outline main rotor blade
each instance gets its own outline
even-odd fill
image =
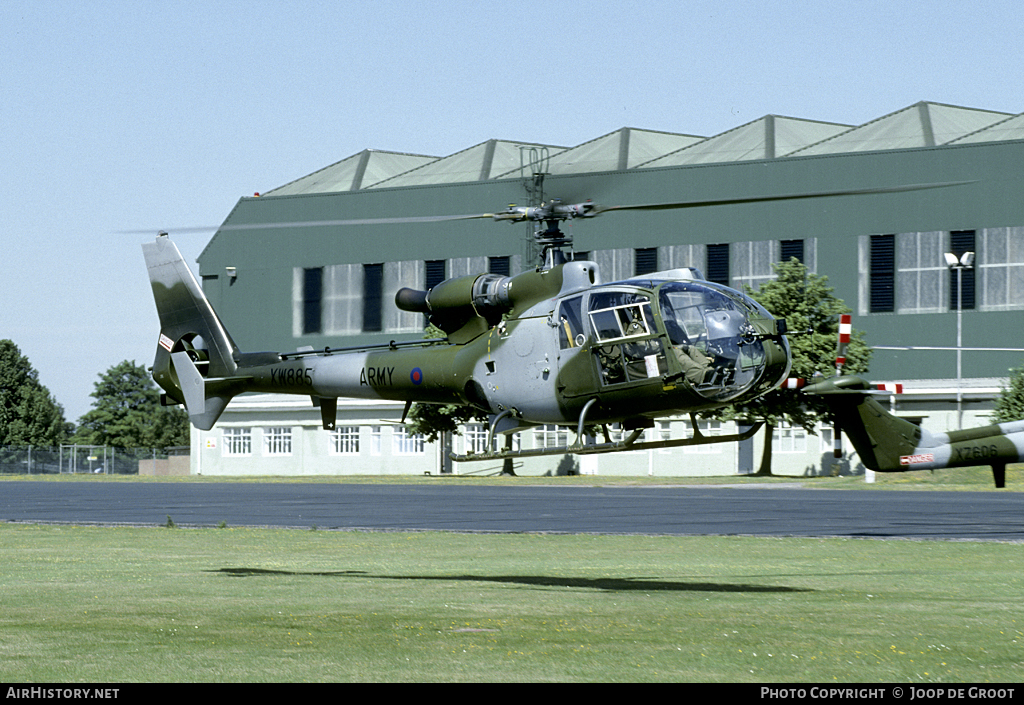
[[[378,218],[326,220],[239,224],[226,224],[210,226],[195,226],[171,228],[165,229],[172,233],[184,234],[220,231],[255,230],[307,227],[320,227],[362,225],[378,225],[412,223],[421,223],[478,219],[491,219],[495,215],[491,213],[479,214],[435,216],[421,216]],[[120,231],[126,234],[148,234],[154,232],[152,229]]]
[[[840,196],[881,194],[940,188],[970,184],[974,181],[958,181],[954,182],[931,183],[875,188],[810,192],[795,194],[770,195],[660,203],[611,206],[597,206],[596,211],[601,212],[627,210],[661,210],[691,208],[752,203],[798,200]]]
[[[896,193],[911,191],[944,188],[975,183],[973,180],[951,182],[931,183],[875,188],[809,192],[796,194],[768,195],[685,201],[609,206],[594,205],[592,215],[615,211],[680,209],[767,202],[776,202],[842,196]],[[217,226],[196,226],[168,229],[172,232],[181,234],[222,231],[260,230],[286,228],[426,223],[480,219],[503,220],[500,213],[480,213],[479,214],[418,216],[322,220],[240,224],[225,224]],[[153,229],[122,231],[127,234],[152,233]]]
[[[492,218],[494,214],[482,214],[435,216],[421,216],[351,219],[265,223],[222,225],[217,230],[250,230],[301,227],[321,227],[359,225],[379,225],[413,223],[422,223]]]

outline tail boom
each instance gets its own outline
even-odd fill
[[[184,404],[193,425],[203,430],[211,429],[232,398],[243,391],[308,395],[324,413],[324,426],[332,425],[336,398],[343,397],[436,403],[466,403],[459,377],[452,368],[450,349],[425,342],[421,345],[393,346],[340,352],[311,350],[285,354],[240,352],[173,242],[163,234],[143,247],[160,322],[160,334],[152,370],[154,380],[165,390],[168,403]]]
[[[1024,456],[1024,420],[944,433],[933,433],[891,414],[872,397],[867,383],[859,377],[847,376],[818,382],[804,388],[804,393],[821,395],[853,444],[866,468],[880,472],[902,472],[927,469],[973,467],[987,464],[992,468],[996,487],[1005,487],[1005,467],[1007,463],[1020,462]]]

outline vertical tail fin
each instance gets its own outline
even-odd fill
[[[161,327],[153,368],[153,378],[174,402],[185,404],[192,423],[198,428],[209,431],[231,398],[241,390],[231,378],[236,374],[238,349],[216,314],[176,246],[165,234],[161,233],[153,242],[145,243],[143,247]]]

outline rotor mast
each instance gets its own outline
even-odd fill
[[[543,262],[542,268],[547,269],[565,262],[566,258],[562,248],[571,246],[572,238],[564,233],[559,227],[561,222],[575,218],[594,217],[600,213],[600,208],[591,201],[573,204],[564,204],[561,199],[551,199],[537,206],[519,206],[511,205],[504,211],[493,214],[493,220],[517,223],[529,221],[539,223],[533,237],[541,250]]]

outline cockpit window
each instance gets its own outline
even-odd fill
[[[603,343],[652,335],[653,317],[651,305],[647,297],[630,292],[603,292],[591,297],[589,307],[590,321],[596,340]]]
[[[588,303],[588,317],[594,341],[593,352],[596,357],[603,385],[644,382],[667,374],[668,368],[663,345],[654,322],[653,307],[648,296],[634,291],[604,291],[591,294]]]

